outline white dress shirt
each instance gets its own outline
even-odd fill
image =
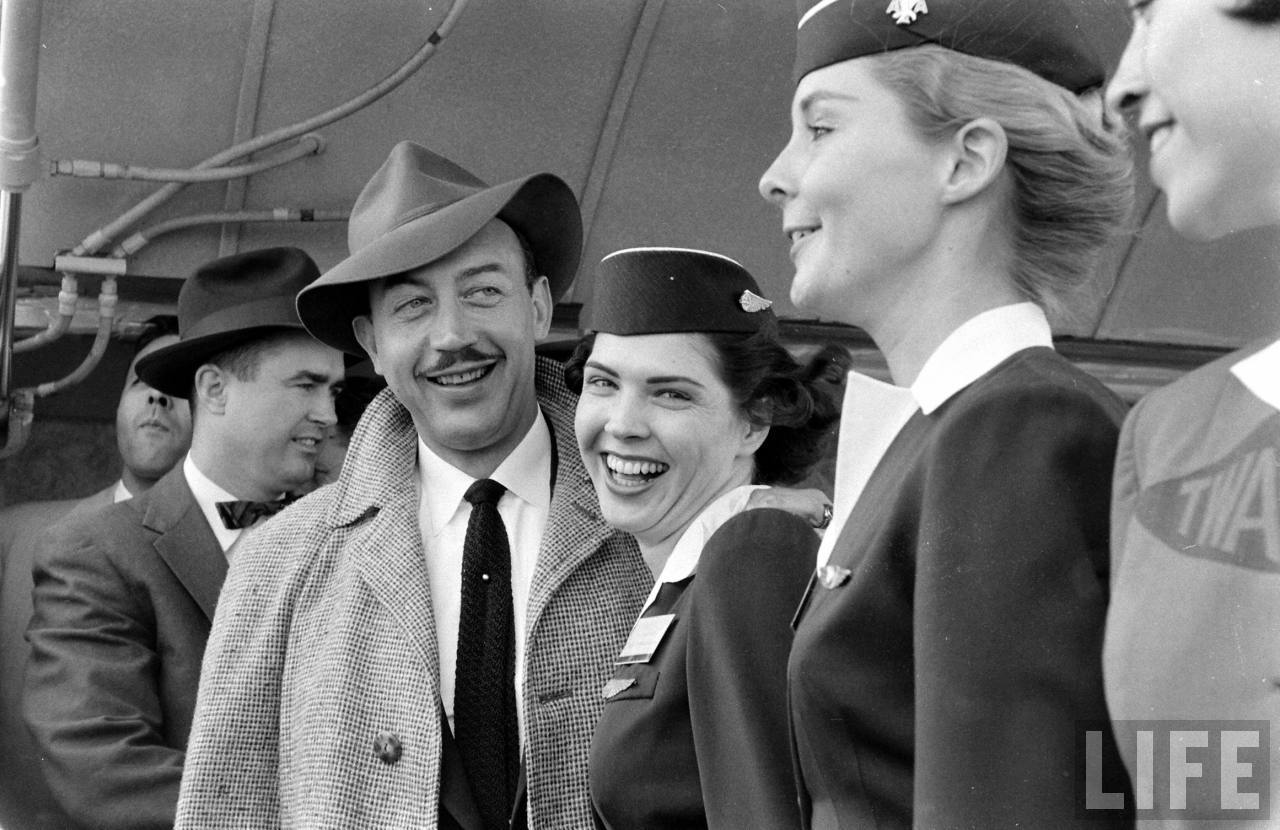
[[[215,483],[200,471],[188,452],[183,463],[183,473],[196,501],[212,530],[229,564],[231,559],[233,547],[243,533],[243,529],[230,529],[225,526],[218,514],[216,504],[221,501],[234,501],[238,498]]]
[[[418,457],[419,518],[436,626],[442,703],[451,728],[452,724],[461,603],[463,547],[471,508],[463,496],[475,479],[437,456],[419,438]],[[541,413],[521,442],[489,477],[507,488],[497,506],[507,531],[511,553],[511,578],[515,643],[515,676],[517,715],[523,736],[523,698],[526,615],[534,569],[551,502],[551,431]]]
[[[903,427],[916,411],[928,414],[1015,353],[1031,347],[1052,346],[1051,329],[1040,306],[1027,302],[990,309],[971,318],[953,331],[926,360],[915,382],[908,388],[891,385],[854,371],[849,373],[840,422],[833,505],[833,521],[825,533],[818,554],[818,566],[826,564],[849,515],[878,464]]]
[[[1254,395],[1273,408],[1280,410],[1280,340],[1275,342],[1232,366],[1231,371]]]
[[[117,482],[113,491],[113,503],[118,503],[129,499],[134,496],[125,485],[123,479]]]

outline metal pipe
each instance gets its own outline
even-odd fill
[[[14,343],[13,348],[14,353],[29,351],[42,347],[59,339],[70,329],[76,309],[78,298],[78,279],[73,273],[64,273],[58,299],[59,303],[58,314],[43,331]]]
[[[449,34],[469,0],[453,0],[442,22],[428,37],[425,43],[403,64],[379,82],[341,104],[297,123],[280,128],[228,148],[194,165],[193,169],[202,170],[215,168],[320,128],[361,110],[390,92],[410,77],[434,55],[438,46]],[[169,183],[151,193],[115,219],[91,233],[72,249],[72,254],[79,256],[98,252],[129,228],[170,199],[183,188],[182,183]]]
[[[99,306],[99,324],[95,339],[89,352],[79,366],[68,375],[58,380],[44,383],[36,387],[35,392],[36,397],[46,397],[83,380],[98,364],[105,353],[110,339],[118,297],[116,279],[109,275],[102,283],[98,300]]]
[[[55,160],[49,164],[50,175],[87,178],[119,179],[190,183],[215,182],[244,177],[276,167],[310,155],[320,154],[324,149],[323,138],[317,134],[307,134],[298,139],[297,143],[281,152],[247,164],[202,170],[190,169],[155,168],[108,162],[85,160]]]
[[[28,395],[11,395],[14,313],[16,304],[18,252],[22,194],[36,179],[39,173],[38,139],[35,130],[36,98],[42,5],[41,0],[4,0],[0,5],[0,424],[6,431],[6,443],[0,457],[11,455],[20,449],[28,433],[31,411],[22,404],[31,400]]]
[[[41,0],[5,0],[0,5],[0,188],[9,191],[24,191],[35,181],[40,172],[37,137],[35,128],[38,61],[40,50]]]
[[[12,353],[17,287],[17,255],[19,236],[22,193],[16,191],[0,190],[0,276],[0,354],[0,407],[0,417],[7,413],[12,380]]]
[[[269,210],[221,212],[189,215],[160,222],[127,238],[114,248],[110,257],[122,259],[131,256],[158,236],[192,227],[210,224],[233,224],[251,222],[298,222],[347,221],[350,215],[349,210],[321,210],[297,208],[277,208]]]

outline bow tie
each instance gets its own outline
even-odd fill
[[[268,518],[275,515],[297,499],[287,496],[281,499],[272,501],[229,501],[216,503],[217,511],[223,523],[227,529],[237,529],[248,528],[261,519]]]

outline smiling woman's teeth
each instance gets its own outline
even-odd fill
[[[606,453],[604,458],[607,468],[613,473],[618,476],[646,478],[652,478],[665,472],[670,466],[659,462],[625,460]]]

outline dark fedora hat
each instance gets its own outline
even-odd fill
[[[348,228],[349,256],[301,293],[298,299],[298,312],[307,329],[320,341],[350,353],[365,354],[353,335],[352,319],[368,311],[367,282],[428,265],[458,248],[496,217],[520,233],[531,249],[536,271],[548,278],[553,300],[561,298],[576,274],[582,247],[581,217],[574,193],[560,178],[548,173],[526,176],[491,187],[461,167],[413,142],[401,141],[366,185],[353,207]]]
[[[218,353],[283,330],[305,330],[296,312],[296,298],[299,291],[320,276],[318,267],[306,253],[296,248],[278,247],[242,253],[214,260],[200,267],[181,287],[178,302],[179,342],[157,350],[141,359],[136,366],[137,375],[149,385],[167,394],[182,398],[188,397],[196,369]]]
[[[933,44],[972,56],[1015,64],[1075,93],[1100,86],[1105,80],[1105,66],[1089,36],[1099,22],[1109,20],[1117,4],[1112,0],[894,0],[886,6],[885,0],[797,0],[799,19],[794,77],[797,82],[810,71],[845,60],[928,44]]]
[[[597,268],[592,296],[583,314],[583,330],[626,336],[663,333],[728,332],[751,333],[762,330],[776,330],[776,318],[769,308],[773,303],[762,296],[757,282],[743,266],[722,254],[692,249],[664,247],[644,247],[616,251],[604,257]]]

